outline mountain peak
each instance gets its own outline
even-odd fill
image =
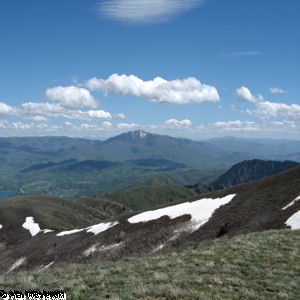
[[[111,138],[106,141],[125,141],[131,143],[136,143],[143,142],[143,143],[150,138],[150,141],[153,135],[142,130],[132,130],[128,132],[127,132]]]
[[[133,130],[128,133],[134,138],[137,139],[144,139],[148,134],[148,133],[142,130]]]

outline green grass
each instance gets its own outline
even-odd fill
[[[67,295],[67,299],[209,299],[300,299],[300,231],[280,230],[239,236],[232,239],[223,239],[202,242],[196,249],[191,249],[180,252],[168,252],[144,258],[129,258],[116,262],[101,262],[103,263],[69,265],[65,267],[58,267],[41,272],[26,272],[4,275],[0,276],[0,289],[8,291],[13,289],[23,291],[30,289],[41,290],[63,290]]]
[[[186,188],[178,186],[170,185],[159,187],[146,186],[136,187],[129,189],[121,190],[123,191],[107,194],[103,197],[119,203],[124,205],[129,208],[136,211],[149,209],[165,203],[170,203],[179,200],[192,197],[196,195],[191,189]]]
[[[72,163],[67,163],[38,170],[34,170],[23,173],[16,167],[12,167],[3,162],[3,166],[0,166],[0,190],[10,190],[20,194],[20,187],[25,194],[34,194],[56,196],[73,199],[82,196],[93,196],[109,192],[113,192],[137,186],[147,185],[148,186],[158,187],[168,185],[185,185],[194,184],[198,182],[206,182],[216,179],[222,171],[218,171],[203,169],[181,168],[177,168],[174,162],[174,169],[168,170],[155,165],[154,166],[148,165],[147,166],[139,165],[134,161],[127,161],[123,162],[114,162],[116,164],[100,170],[95,169],[90,166],[81,169],[67,170]]]
[[[115,217],[130,211],[130,210],[123,205],[97,197],[83,197],[73,200],[47,196],[30,195],[28,196],[20,196],[7,199],[0,202],[0,221],[17,226],[20,222],[24,222],[26,216],[35,216],[36,219],[43,228],[48,228],[62,230],[72,229],[78,227],[80,228],[96,224]]]

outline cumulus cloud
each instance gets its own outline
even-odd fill
[[[127,116],[123,113],[119,113],[113,116],[116,118],[119,119],[125,119],[126,117]]]
[[[113,74],[106,80],[103,79],[93,78],[85,82],[85,85],[91,90],[101,90],[106,93],[111,92],[121,94],[128,97],[130,95],[146,99],[153,102],[162,103],[175,103],[179,104],[196,103],[206,103],[219,101],[219,95],[217,90],[215,87],[200,83],[200,81],[193,77],[168,81],[160,77],[157,77],[149,81],[145,81],[133,75],[123,75]]]
[[[271,93],[276,94],[286,94],[287,92],[287,91],[280,88],[272,87],[269,89]]]
[[[107,121],[103,122],[102,125],[106,128],[111,128],[113,125],[111,122]]]
[[[165,22],[170,21],[174,17],[187,11],[195,7],[203,2],[203,0],[134,0],[105,0],[100,2],[99,6],[98,6],[100,14],[114,20],[134,24],[144,24]]]
[[[284,103],[277,103],[266,101],[262,102],[260,102],[256,104],[256,108],[253,110],[248,109],[246,112],[250,115],[252,115],[259,118],[266,119],[281,117],[286,118],[292,120],[300,120],[300,105],[294,104],[289,105]]]
[[[255,104],[255,109],[247,109],[244,111],[248,114],[258,118],[266,120],[268,119],[282,117],[291,120],[300,120],[300,106],[296,104],[289,104],[266,101],[261,95],[254,96],[247,87],[241,87],[236,90],[236,95],[239,100],[251,102]]]
[[[39,103],[35,102],[27,102],[15,107],[8,106],[8,105],[4,103],[0,103],[0,114],[4,115],[8,115],[25,119],[29,119],[33,121],[43,121],[51,119],[57,119],[61,118],[68,119],[81,120],[104,119],[113,119],[110,113],[103,110],[92,110],[84,111],[73,109],[69,109],[64,107],[59,103],[53,103],[43,102]]]
[[[74,86],[69,86],[65,87],[61,86],[59,86],[52,88],[48,88],[45,93],[45,96],[49,99],[55,101],[60,101],[61,105],[66,108],[78,108],[82,107],[95,108],[99,106],[99,101],[93,97],[87,89],[81,88]]]
[[[174,128],[174,127],[178,128],[183,127],[187,128],[192,126],[192,122],[188,119],[180,120],[174,119],[170,119],[165,122],[165,125],[167,125]]]
[[[236,121],[231,121],[223,122],[221,121],[213,123],[213,126],[224,131],[228,132],[245,131],[258,131],[260,130],[260,126],[256,123],[252,121],[246,121],[234,120]]]
[[[90,110],[85,113],[84,111],[82,114],[86,114],[89,118],[94,119],[112,119],[112,117],[110,113],[102,110]]]
[[[118,125],[117,123],[117,128],[121,130],[130,130],[135,129],[139,127],[139,124],[133,123],[119,123]]]
[[[0,103],[0,114],[12,114],[13,112],[13,108],[5,103],[1,102]]]
[[[16,116],[35,120],[45,120],[51,118],[56,118],[65,117],[67,116],[66,111],[62,106],[56,103],[51,103],[45,102],[41,103],[31,102],[26,102],[28,103],[24,103],[19,106],[15,108],[16,114]]]
[[[243,86],[237,89],[236,90],[236,95],[238,99],[238,100],[243,101],[253,102],[254,103],[259,101],[263,101],[263,97],[260,95],[254,96],[247,87],[246,87]]]

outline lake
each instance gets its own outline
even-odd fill
[[[0,191],[0,201],[5,199],[9,197],[14,195],[15,193],[11,191]]]

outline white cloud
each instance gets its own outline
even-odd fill
[[[271,93],[276,94],[286,94],[287,92],[287,91],[280,88],[272,87],[269,89]]]
[[[117,123],[117,128],[121,130],[128,130],[135,129],[139,127],[139,125],[135,123],[119,123],[118,125]]]
[[[99,101],[93,97],[87,89],[77,87],[73,86],[61,87],[63,86],[59,86],[52,88],[48,88],[45,93],[45,95],[48,99],[56,101],[60,101],[61,105],[66,108],[75,108],[84,107],[95,108],[99,106]]]
[[[34,120],[39,120],[37,119],[43,120],[51,118],[55,118],[64,117],[66,116],[66,111],[60,104],[44,102],[42,103],[29,102],[21,104],[18,108],[17,106],[15,109],[15,115],[19,117],[26,118]]]
[[[178,104],[197,103],[206,103],[219,101],[219,97],[217,89],[215,87],[203,84],[195,78],[191,77],[180,80],[180,79],[168,81],[160,77],[157,77],[149,81],[145,81],[133,75],[128,76],[124,75],[113,74],[106,80],[103,79],[93,78],[87,81],[85,84],[90,90],[103,90],[105,93],[110,92],[122,94],[124,96],[128,96],[130,95],[146,99],[153,102],[162,103],[174,103]]]
[[[8,126],[8,124],[7,120],[0,120],[0,129],[6,129]]]
[[[99,8],[99,13],[111,19],[118,21],[135,24],[144,24],[165,22],[169,21],[174,17],[185,12],[202,3],[204,0],[105,0],[100,3]]]
[[[5,103],[1,102],[0,103],[0,114],[9,114],[13,113],[13,108]]]
[[[125,119],[126,117],[127,116],[123,113],[119,113],[113,116],[116,118],[119,119]]]
[[[0,114],[4,114],[25,119],[29,119],[33,121],[45,121],[51,119],[57,119],[61,118],[79,120],[105,119],[112,119],[111,113],[101,110],[94,110],[84,111],[73,109],[68,109],[64,107],[59,103],[53,103],[43,102],[39,103],[35,102],[27,102],[15,107],[8,106],[4,103],[0,103]]]
[[[102,110],[90,110],[85,113],[84,111],[83,114],[86,114],[89,118],[94,119],[112,119],[112,117],[110,113],[108,112],[106,112]]]
[[[96,130],[98,126],[94,124],[90,124],[84,123],[80,125],[80,128],[84,130]]]
[[[32,128],[32,124],[28,124],[20,122],[13,122],[11,125],[12,128],[17,129],[30,129]]]
[[[213,123],[212,126],[227,132],[246,131],[258,131],[261,129],[259,125],[257,123],[250,121],[244,121],[237,120],[233,121],[221,122],[221,121]]]
[[[247,109],[246,112],[250,115],[252,115],[259,118],[266,119],[281,117],[286,118],[292,120],[299,120],[300,122],[300,106],[296,104],[292,104],[290,105],[283,103],[277,103],[266,101],[262,102],[260,102],[256,103],[256,108],[253,110]]]
[[[175,119],[170,119],[165,122],[165,125],[167,125],[174,128],[174,127],[179,128],[177,127],[182,127],[187,128],[192,126],[192,122],[190,120],[186,119],[180,121]]]
[[[238,99],[238,100],[243,101],[253,102],[254,103],[259,101],[263,101],[263,97],[260,95],[254,96],[247,87],[246,87],[243,86],[237,89],[236,90],[236,95]]]
[[[113,125],[111,122],[107,121],[106,121],[102,123],[103,126],[107,128],[111,128]]]
[[[285,119],[292,120],[300,120],[300,106],[296,104],[291,104],[279,103],[267,101],[260,95],[255,96],[251,93],[249,89],[245,87],[241,87],[236,90],[236,95],[239,100],[251,102],[255,104],[255,109],[246,109],[244,112],[255,117],[265,120],[281,117]]]

